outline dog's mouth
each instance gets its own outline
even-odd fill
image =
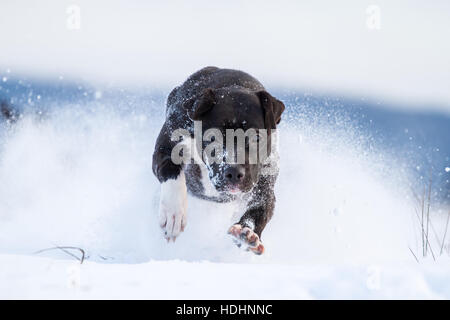
[[[225,189],[228,193],[233,194],[237,194],[242,192],[242,190],[240,186],[236,185],[227,185]]]
[[[252,183],[248,184],[247,183],[233,184],[228,183],[223,186],[222,190],[226,193],[233,195],[245,194],[249,192],[254,188],[255,184],[256,183]]]
[[[222,192],[220,193],[225,193],[233,195],[235,195],[243,192],[244,187],[239,185],[233,184],[228,184],[224,183],[214,184],[213,182],[213,184],[217,191]]]

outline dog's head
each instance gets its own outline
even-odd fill
[[[270,154],[271,150],[273,133],[281,119],[281,115],[285,108],[284,104],[264,90],[256,92],[237,87],[235,88],[205,89],[202,94],[187,105],[189,117],[195,121],[201,121],[203,138],[202,147],[203,153],[202,160],[208,167],[210,179],[217,191],[229,193],[247,192],[251,190],[258,180],[263,163]]]

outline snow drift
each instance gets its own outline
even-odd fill
[[[371,149],[349,122],[341,132],[304,119],[294,113],[287,114],[280,128],[281,172],[276,188],[277,204],[273,220],[268,224],[262,238],[268,252],[259,258],[235,248],[225,232],[233,222],[234,205],[210,203],[189,197],[187,228],[175,243],[166,244],[157,224],[157,208],[159,196],[159,184],[151,171],[151,157],[155,140],[163,120],[164,106],[158,103],[149,108],[145,105],[133,106],[130,112],[124,112],[112,104],[94,101],[82,106],[66,103],[50,109],[43,117],[28,112],[17,124],[4,129],[0,157],[0,252],[30,254],[40,249],[61,245],[77,246],[86,250],[90,260],[133,263],[151,260],[175,259],[238,262],[303,263],[348,263],[386,261],[402,261],[414,259],[408,248],[412,229],[413,209],[405,178],[399,174],[391,160],[380,158],[379,150]],[[62,255],[55,252],[46,255]]]

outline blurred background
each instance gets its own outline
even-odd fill
[[[284,1],[273,3],[262,1],[228,1],[224,3],[172,1],[162,3],[157,1],[4,1],[0,6],[0,36],[2,43],[0,54],[0,97],[22,109],[30,104],[47,105],[51,97],[39,92],[53,89],[65,99],[86,99],[85,91],[76,89],[80,85],[101,88],[141,89],[164,96],[190,74],[203,66],[212,65],[246,70],[291,105],[294,100],[299,107],[306,100],[309,108],[324,107],[324,99],[332,101],[332,108],[350,109],[350,114],[364,123],[370,121],[372,132],[387,139],[383,143],[401,148],[410,157],[419,152],[429,162],[421,166],[427,170],[434,164],[434,170],[448,192],[446,169],[449,165],[450,69],[450,3],[446,1],[345,1],[339,4],[332,1]],[[29,87],[33,87],[34,95],[29,96]],[[81,97],[70,97],[79,91]]]
[[[450,200],[450,4],[447,0],[425,1],[414,0],[404,1],[225,1],[48,1],[1,0],[0,9],[0,101],[13,110],[17,118],[53,119],[49,131],[42,132],[30,124],[15,132],[10,121],[3,121],[0,177],[11,184],[0,187],[0,206],[5,214],[45,211],[50,222],[71,201],[77,205],[85,199],[90,199],[82,209],[109,212],[116,209],[97,205],[105,199],[112,199],[123,187],[131,193],[148,185],[119,180],[116,189],[108,191],[111,184],[93,183],[94,177],[107,181],[111,175],[138,177],[141,172],[152,182],[151,190],[156,190],[149,164],[153,140],[163,121],[165,100],[171,89],[201,67],[210,65],[244,70],[259,79],[273,95],[285,102],[287,109],[281,129],[286,128],[289,141],[322,144],[339,156],[348,155],[349,150],[358,153],[358,163],[377,169],[382,176],[393,178],[384,181],[384,187],[411,194],[409,200],[418,202],[418,215],[431,201],[436,220],[436,251],[440,247]],[[323,183],[316,191],[325,193],[311,198],[315,202],[333,198],[339,188],[327,191],[322,188],[329,180],[350,181],[349,199],[366,199],[361,203],[382,202],[388,209],[392,202],[380,200],[381,193],[365,179],[353,179],[353,166],[337,174],[338,168],[317,175],[308,180],[301,173],[298,181],[313,185],[315,180]],[[77,201],[66,199],[54,208],[46,202],[75,173],[86,175],[65,191],[79,195]],[[300,152],[294,160],[303,163],[321,163],[334,169],[334,157],[309,160]],[[127,148],[146,137],[152,137],[137,154]],[[110,164],[123,147],[133,158],[121,159],[124,163]],[[309,172],[296,162],[286,166],[285,172]],[[137,194],[146,205],[132,209],[143,213],[151,207],[140,190]],[[75,140],[96,143],[92,150],[79,147]],[[88,185],[98,186],[89,194],[77,193]],[[340,212],[339,205],[332,204],[323,211]],[[40,197],[28,188],[30,183],[43,192]],[[287,176],[281,186],[292,193]],[[94,137],[92,132],[106,134],[105,140]],[[5,240],[0,248],[11,248],[10,243]],[[149,255],[140,255],[134,260],[145,260]],[[305,211],[317,212],[319,208],[312,206]],[[130,127],[124,134],[120,123]],[[75,236],[72,242],[84,243]],[[58,164],[51,171],[49,163]],[[415,250],[422,252],[420,242]],[[16,226],[21,223],[10,217]],[[388,222],[391,212],[385,212]],[[99,118],[98,113],[110,115]],[[124,232],[123,239],[132,234]],[[31,200],[29,207],[22,204]],[[38,157],[41,162],[30,161]]]
[[[2,46],[0,56],[3,76],[9,68],[14,75],[23,74],[56,79],[61,76],[115,84],[151,85],[164,88],[171,87],[183,81],[188,74],[206,65],[226,66],[248,70],[267,85],[372,99],[376,102],[391,101],[409,109],[450,111],[449,92],[450,72],[449,16],[450,2],[443,0],[432,1],[356,1],[348,0],[338,4],[332,1],[282,1],[278,3],[263,1],[229,1],[225,3],[170,1],[162,3],[158,1],[20,1],[4,0],[1,5],[0,17]]]

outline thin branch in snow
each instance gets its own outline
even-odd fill
[[[410,247],[408,247],[411,253],[414,257],[417,262],[418,264],[419,262],[419,260],[418,259]]]
[[[430,243],[428,239],[428,237],[426,233],[425,232],[423,224],[422,227],[422,232],[425,233],[425,240],[427,245],[429,246],[430,250],[431,253],[434,261],[436,261],[436,259]],[[420,218],[416,210],[417,219],[418,218],[420,222]]]
[[[54,250],[58,249],[80,261],[80,265],[81,264],[84,262],[85,258],[85,251],[81,248],[77,247],[65,246],[55,246],[55,247],[43,249],[38,251],[34,252],[34,254],[38,254],[47,251]],[[82,255],[81,258],[67,250],[78,250],[80,251]]]
[[[430,167],[430,174],[428,190],[428,194],[427,213],[427,221],[426,236],[428,240],[429,232],[430,212],[431,198],[432,177],[432,170]],[[428,244],[428,243],[427,242],[425,251],[427,254]]]

